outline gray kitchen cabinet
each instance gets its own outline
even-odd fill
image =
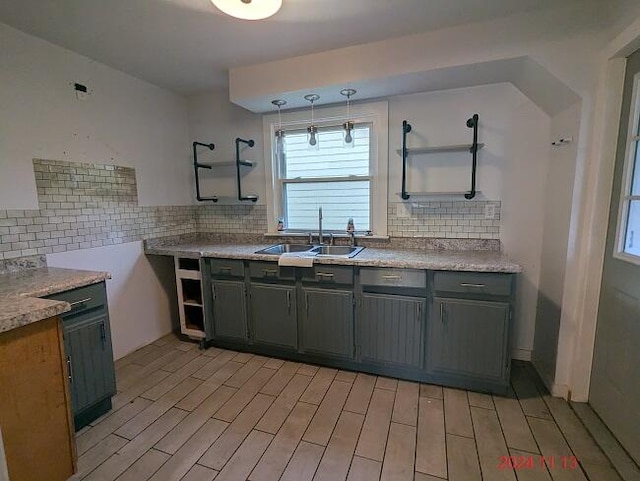
[[[48,298],[67,301],[71,306],[71,310],[61,315],[62,319],[64,343],[74,418],[75,429],[79,430],[111,409],[111,397],[116,393],[115,374],[105,283],[101,282],[52,295]]]
[[[316,354],[330,357],[352,359],[354,355],[354,293],[350,290],[314,288],[315,287],[302,287],[302,294],[304,301],[304,309],[302,314],[301,331],[302,350],[306,353]]]
[[[256,343],[291,349],[297,349],[297,323],[296,290],[295,286],[252,283],[250,287],[250,300],[252,324],[252,339]]]
[[[515,275],[508,273],[494,273],[437,271],[432,273],[432,292],[427,337],[427,371],[429,376],[441,383],[501,393],[506,393],[509,385],[510,371],[510,327],[515,291]]]
[[[97,402],[111,397],[116,391],[111,342],[108,326],[108,315],[102,314],[95,317],[91,317],[76,321],[64,327],[64,340],[65,348],[68,358],[69,379],[72,388],[71,393],[73,412],[78,416]],[[76,429],[80,428],[83,422],[76,422]]]
[[[424,334],[424,323],[426,302],[424,298],[385,294],[363,293],[358,325],[359,357],[362,362],[383,364],[401,367],[421,368],[423,364]]]
[[[508,342],[510,307],[509,303],[435,297],[433,301],[428,330],[428,371],[433,374],[464,376],[499,381],[505,379],[509,369]]]
[[[248,338],[246,302],[246,290],[244,281],[212,279],[211,284],[212,297],[214,338],[246,342]]]

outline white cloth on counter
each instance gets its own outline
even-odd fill
[[[281,266],[308,267],[312,267],[314,258],[313,256],[305,255],[305,253],[284,253],[279,256],[278,265]]]

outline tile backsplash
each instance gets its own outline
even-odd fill
[[[393,203],[388,203],[388,232],[390,237],[420,237],[498,239],[500,238],[501,201],[462,201],[436,201]],[[486,219],[485,214],[486,205],[493,205],[494,215],[492,219]]]
[[[0,210],[0,261],[130,242],[159,237],[200,233],[261,234],[268,230],[266,206],[253,204],[231,205],[204,204],[180,206],[139,206],[135,170],[127,167],[34,159],[33,165],[40,208],[28,210]],[[417,237],[460,239],[499,239],[501,202],[497,201],[431,201],[425,202],[390,203],[388,207],[389,236],[402,238]],[[495,215],[493,219],[484,218],[486,204],[494,204]]]

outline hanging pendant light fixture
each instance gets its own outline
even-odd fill
[[[314,125],[314,102],[320,99],[319,95],[315,94],[309,94],[304,96],[304,99],[311,103],[311,123],[307,130],[308,134],[307,137],[309,148],[315,150],[319,150],[319,144],[318,129],[316,125]]]
[[[347,122],[343,123],[343,127],[345,131],[345,135],[343,139],[343,145],[346,147],[353,147],[354,143],[353,134],[354,124],[351,120],[350,109],[350,98],[356,93],[356,89],[343,89],[340,93],[347,98]]]
[[[248,20],[259,20],[267,18],[278,12],[282,5],[282,0],[211,0],[216,7],[224,13],[233,17]]]
[[[281,114],[281,107],[287,104],[286,100],[276,99],[271,102],[278,110],[278,127],[275,131],[276,143],[276,154],[279,159],[284,152],[285,148],[285,132],[282,127]]]

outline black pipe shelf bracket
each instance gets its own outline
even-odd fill
[[[412,127],[405,119],[403,122],[402,149],[397,151],[402,157],[402,190],[399,194],[403,200],[407,200],[412,196],[455,195],[464,194],[465,199],[470,200],[474,198],[478,192],[476,188],[477,158],[478,151],[484,147],[485,143],[478,143],[478,129],[479,115],[475,114],[465,122],[467,127],[473,129],[473,142],[470,144],[438,146],[407,149],[406,135],[411,132]],[[471,178],[471,189],[466,192],[407,192],[406,186],[407,166],[407,160],[410,155],[441,153],[447,153],[450,152],[468,152],[472,155]]]
[[[212,169],[213,165],[204,163],[198,162],[197,153],[197,147],[202,146],[207,148],[212,151],[214,150],[215,146],[212,142],[208,144],[195,141],[194,140],[193,144],[193,151],[194,167],[196,190],[196,197],[198,201],[207,201],[218,202],[218,196],[210,196],[206,197],[202,196],[200,190],[200,186],[199,169]]]
[[[245,144],[249,148],[253,148],[255,144],[254,139],[249,139],[235,138],[236,156],[236,161],[237,185],[238,201],[249,201],[256,202],[258,199],[258,195],[252,194],[242,195],[241,175],[241,166],[252,166],[254,165],[252,161],[245,160],[240,158],[240,144]]]

